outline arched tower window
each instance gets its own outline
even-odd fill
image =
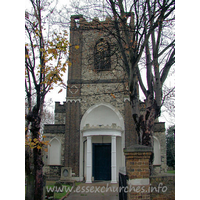
[[[110,70],[111,66],[110,55],[110,46],[108,42],[102,38],[96,43],[94,50],[94,66],[95,70],[99,71],[103,71]]]

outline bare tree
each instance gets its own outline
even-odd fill
[[[171,68],[175,62],[175,51],[174,28],[174,20],[175,0],[136,0],[132,1],[112,0],[107,0],[104,5],[91,1],[90,2],[86,1],[85,4],[76,3],[73,11],[77,14],[83,13],[90,21],[94,13],[88,8],[95,8],[99,16],[104,18],[105,14],[113,20],[114,25],[109,28],[105,27],[104,31],[116,39],[116,53],[120,52],[123,63],[123,67],[128,78],[130,102],[132,107],[132,115],[135,122],[138,136],[138,143],[147,146],[153,146],[152,133],[155,119],[159,117],[161,112],[161,106],[168,101],[166,101],[174,90],[173,88],[167,89],[164,84]],[[145,97],[145,112],[141,113],[139,109],[140,101],[138,91],[138,87],[139,85]],[[145,70],[145,79],[141,72]]]
[[[162,88],[171,67],[175,61],[175,57],[174,41],[173,37],[167,37],[166,32],[169,27],[169,23],[173,23],[174,19],[173,12],[175,8],[174,1],[136,1],[131,5],[128,14],[125,10],[124,1],[120,0],[117,1],[109,0],[109,4],[112,10],[115,22],[115,28],[118,38],[118,44],[120,48],[124,63],[129,79],[129,83],[130,99],[132,107],[132,114],[137,127],[137,130],[139,138],[139,143],[148,146],[152,146],[152,132],[155,119],[160,116],[162,101]],[[139,100],[137,88],[138,82],[146,98],[146,110],[142,115],[139,110]],[[145,87],[144,82],[141,77],[140,71],[138,65],[143,55],[145,55],[146,77],[147,87]],[[131,18],[129,26],[127,22],[128,18]]]

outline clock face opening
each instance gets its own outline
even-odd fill
[[[67,171],[69,170],[65,169],[63,171],[63,175],[64,177],[68,177],[69,172]]]

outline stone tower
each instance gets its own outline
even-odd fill
[[[44,132],[46,139],[53,143],[44,157],[46,166],[44,172],[51,178],[59,179],[62,175],[62,169],[66,167],[72,170],[70,179],[75,180],[84,180],[89,183],[95,180],[111,180],[114,184],[118,179],[118,173],[120,168],[125,167],[125,158],[122,149],[137,143],[137,135],[135,131],[135,125],[131,115],[131,110],[127,90],[128,81],[120,56],[117,52],[118,51],[115,39],[108,30],[113,26],[112,20],[108,18],[102,22],[95,19],[91,22],[87,22],[81,14],[77,16],[71,16],[70,39],[70,51],[69,60],[72,64],[68,70],[68,84],[66,102],[62,105],[57,102],[55,104],[55,125],[45,125]]]

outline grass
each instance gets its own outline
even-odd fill
[[[82,183],[83,182],[75,182],[75,187],[76,187]]]
[[[175,174],[175,170],[168,170],[167,173],[174,174]]]
[[[61,184],[63,185],[61,186],[66,186],[66,189],[65,188],[65,187],[63,188],[63,192],[54,192],[54,198],[56,199],[60,199],[66,195],[68,193],[65,191],[69,188],[70,190],[72,186],[64,184]],[[45,188],[48,187],[48,189],[53,188],[56,182],[54,181],[47,181],[46,184]],[[75,185],[76,186],[82,183],[80,182],[76,182]],[[25,193],[26,191],[26,184],[25,186]]]
[[[67,186],[65,187],[64,187],[62,192],[54,192],[54,197],[55,199],[59,199],[65,196],[66,195],[68,190],[67,191],[68,187],[70,190],[71,186],[70,185],[62,184],[62,186]],[[47,182],[46,187],[49,189],[54,187],[54,186],[53,182]]]

